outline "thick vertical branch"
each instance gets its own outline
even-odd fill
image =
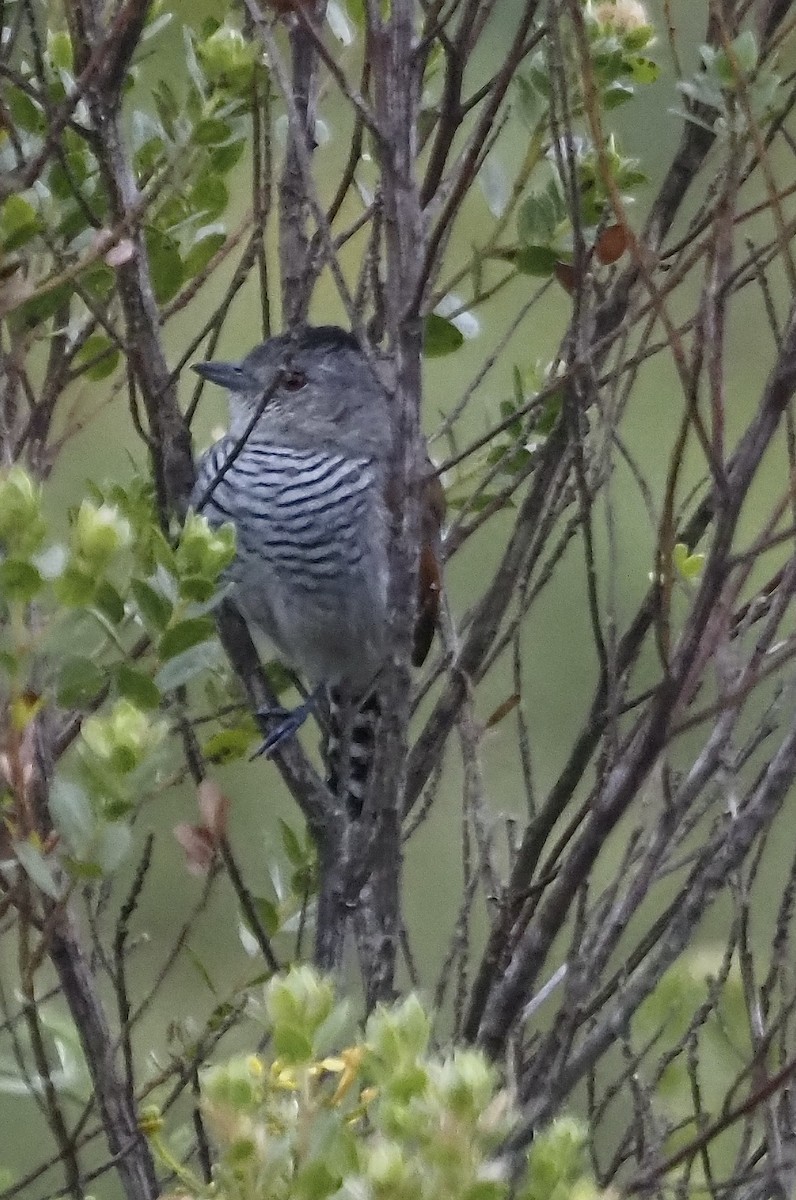
[[[47,917],[46,928],[47,949],[81,1044],[93,1083],[102,1118],[103,1130],[116,1165],[126,1200],[154,1200],[159,1190],[153,1159],[146,1141],[138,1126],[131,1085],[116,1065],[120,1039],[113,1034],[70,905],[59,901],[46,900]],[[37,725],[38,736],[32,797],[38,835],[43,840],[53,834],[49,811],[49,783],[52,772],[52,722],[42,718]]]
[[[311,36],[303,24],[298,21],[291,31],[290,37],[292,57],[292,92],[299,123],[289,120],[285,163],[279,183],[279,216],[282,295],[282,323],[284,328],[289,328],[306,317],[310,299],[309,282],[311,278],[310,241],[307,225],[311,210],[302,164],[301,148],[307,157],[313,151],[317,98],[316,62],[317,52]],[[325,10],[325,0],[315,0],[311,14],[314,21],[319,22]]]
[[[126,37],[127,57],[117,64],[117,76],[106,86],[88,86],[87,93],[112,224],[127,226],[133,254],[117,267],[119,291],[126,321],[126,338],[133,374],[141,392],[150,427],[155,480],[163,512],[183,510],[194,479],[190,434],[177,402],[176,385],[168,369],[160,335],[159,318],[144,239],[141,198],[121,129],[118,107],[120,84],[141,32],[148,6],[145,0],[137,0],[134,23],[129,24]],[[78,64],[89,59],[90,47],[107,35],[102,8],[93,0],[84,0],[70,8],[71,30]]]
[[[373,22],[370,32],[373,55],[377,121],[385,136],[379,148],[384,212],[385,262],[385,318],[394,373],[391,385],[393,441],[391,492],[394,502],[396,536],[390,544],[389,609],[392,649],[383,691],[383,725],[370,801],[375,829],[373,872],[369,888],[373,967],[368,989],[372,1000],[391,992],[399,930],[401,854],[401,812],[406,773],[408,723],[410,712],[410,664],[414,622],[419,538],[420,424],[422,329],[420,313],[413,304],[425,235],[416,175],[417,125],[420,86],[414,36],[414,6],[410,0],[395,0],[389,22]]]
[[[114,1051],[117,1040],[112,1036],[90,967],[71,916],[67,912],[58,916],[50,941],[50,956],[82,1044],[102,1116],[103,1127],[127,1200],[154,1200],[160,1192],[152,1158],[144,1137],[138,1128],[132,1097],[116,1065]]]

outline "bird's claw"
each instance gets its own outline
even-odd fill
[[[312,710],[314,698],[312,696],[292,710],[280,706],[263,708],[257,711],[257,716],[263,719],[279,719],[279,723],[267,736],[259,747],[250,757],[250,761],[262,756],[270,757],[275,750],[284,742],[296,735]]]

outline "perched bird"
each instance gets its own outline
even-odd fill
[[[361,806],[378,714],[374,685],[388,649],[388,546],[393,530],[388,484],[391,435],[387,395],[352,334],[332,325],[270,338],[237,363],[207,362],[193,367],[202,377],[229,389],[230,429],[200,460],[192,502],[215,525],[233,521],[237,534],[237,556],[229,571],[236,601],[246,619],[266,633],[280,654],[309,684],[311,699],[326,689],[330,699],[330,786],[340,787],[340,722],[346,705],[358,714],[349,727],[349,761],[344,786],[350,807]],[[420,548],[420,581],[413,661],[419,666],[430,648],[437,617],[440,584],[439,543],[445,501],[424,449],[418,448],[418,480],[422,481],[422,544]],[[305,703],[288,715],[263,744],[267,753],[299,726],[311,705]]]

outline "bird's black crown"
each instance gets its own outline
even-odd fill
[[[359,344],[355,336],[349,331],[335,325],[307,326],[299,336],[297,344],[299,348],[311,350],[316,349],[350,349],[359,350]]]

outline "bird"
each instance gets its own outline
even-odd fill
[[[335,325],[308,326],[268,338],[238,362],[200,362],[192,368],[204,379],[228,389],[230,414],[229,431],[208,449],[199,462],[191,502],[214,527],[231,521],[236,531],[236,556],[227,573],[234,600],[248,623],[263,631],[283,660],[306,681],[309,698],[292,711],[278,710],[280,721],[258,751],[268,754],[295,732],[323,695],[329,700],[328,781],[354,815],[362,810],[379,715],[377,680],[389,649],[388,593],[388,549],[396,527],[390,496],[391,426],[388,395],[354,335]],[[421,666],[429,651],[437,624],[441,584],[441,535],[445,507],[442,487],[423,444],[417,448],[417,480],[421,489],[421,540],[412,663]],[[349,762],[341,762],[344,744]]]

